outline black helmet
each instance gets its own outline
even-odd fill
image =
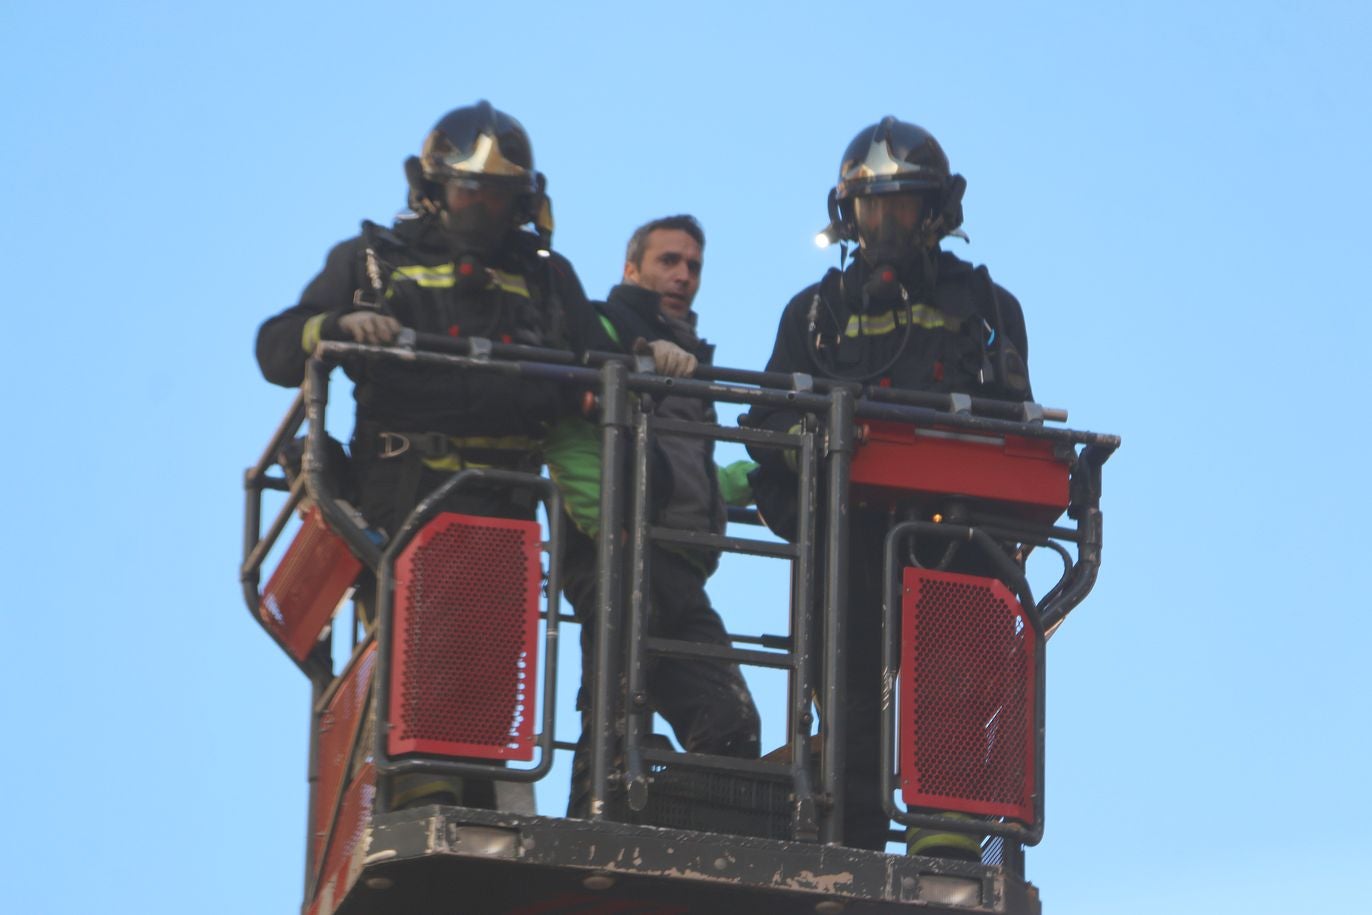
[[[474,105],[457,108],[442,117],[425,139],[420,158],[424,176],[429,181],[441,184],[452,179],[473,179],[492,186],[501,186],[534,194],[538,188],[538,173],[534,170],[531,146],[524,128],[512,117],[492,107],[488,101],[483,100]]]
[[[840,167],[838,181],[829,198],[831,226],[827,231],[834,240],[859,241],[854,201],[862,198],[894,194],[918,194],[927,201],[927,217],[921,233],[923,246],[932,247],[943,237],[957,230],[962,221],[961,199],[967,183],[962,177],[951,173],[947,157],[936,139],[922,127],[887,116],[878,123],[860,131],[845,151]]]
[[[411,207],[416,210],[443,211],[445,223],[453,234],[463,236],[464,242],[480,243],[477,236],[495,231],[492,227],[465,224],[472,220],[454,219],[447,206],[448,192],[453,186],[504,192],[513,197],[515,207],[510,228],[535,220],[542,236],[550,237],[552,228],[550,208],[545,195],[546,179],[534,169],[531,145],[523,126],[514,118],[494,108],[488,101],[482,100],[474,105],[457,108],[443,116],[425,138],[420,156],[407,159],[406,172],[411,188]]]

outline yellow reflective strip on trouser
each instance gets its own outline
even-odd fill
[[[924,854],[933,849],[951,849],[973,853],[979,855],[984,837],[958,832],[939,831],[909,826],[906,831],[907,852],[912,855]],[[945,812],[940,815],[952,819],[965,820],[970,824],[977,822],[975,817],[956,812]]]
[[[928,329],[946,327],[956,330],[960,323],[939,310],[926,305],[921,304],[873,315],[851,315],[843,333],[851,339],[860,336],[875,336],[891,333],[898,324],[902,326],[909,322]]]
[[[439,457],[423,458],[423,463],[432,470],[456,472],[464,469],[498,467],[502,465],[477,462],[465,459],[461,453],[463,449],[516,451],[526,453],[537,450],[539,443],[525,436],[483,437],[484,436],[454,437],[448,439],[456,452]]]
[[[329,316],[325,313],[321,313],[310,318],[305,322],[302,333],[301,345],[303,350],[308,353],[313,353],[320,341],[323,323]]]
[[[403,774],[394,777],[392,784],[391,806],[397,809],[409,806],[417,806],[419,802],[436,803],[460,803],[463,799],[463,779],[456,777],[444,777],[438,778],[420,774]],[[450,800],[442,795],[452,795]]]

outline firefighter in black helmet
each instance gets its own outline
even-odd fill
[[[859,132],[842,156],[837,183],[829,195],[829,223],[818,240],[841,245],[843,263],[854,243],[858,255],[794,297],[784,311],[767,371],[802,373],[884,387],[968,394],[1021,401],[1030,399],[1025,328],[1020,305],[1010,293],[993,282],[984,267],[975,267],[940,247],[945,237],[962,237],[964,178],[952,172],[942,146],[922,127],[889,116]],[[885,513],[853,503],[850,509],[847,672],[845,713],[849,737],[843,841],[850,846],[884,849],[889,828],[878,791],[883,541],[891,520]],[[770,526],[786,537],[794,534],[794,475],[783,454],[758,449],[759,470],[752,475],[759,508]],[[918,832],[910,834],[911,853],[979,859],[979,841],[971,834]],[[741,422],[785,431],[801,421],[798,412],[756,406]]]
[[[364,221],[360,235],[334,246],[322,271],[306,287],[298,303],[264,322],[257,335],[257,358],[265,378],[284,387],[301,385],[306,361],[321,339],[392,344],[402,328],[582,352],[596,344],[589,335],[597,332],[583,289],[570,263],[550,249],[552,224],[544,176],[535,170],[528,135],[515,119],[482,101],[444,114],[425,139],[420,156],[405,161],[410,207],[389,229]],[[542,439],[552,423],[577,409],[576,394],[551,381],[456,371],[359,358],[344,365],[355,386],[356,424],[349,452],[359,510],[374,530],[393,534],[419,500],[456,471],[473,466],[536,471],[542,464]],[[459,489],[443,507],[468,514],[533,519],[533,496],[505,488],[472,486]],[[480,805],[485,801],[453,781],[410,782],[392,785],[391,805],[446,799]]]

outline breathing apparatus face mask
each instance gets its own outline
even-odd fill
[[[854,201],[854,216],[860,251],[865,262],[871,267],[887,266],[904,267],[923,262],[929,248],[938,243],[932,231],[936,215],[926,196],[917,191],[857,197]]]
[[[515,224],[516,202],[515,195],[509,189],[494,187],[477,179],[458,178],[447,181],[444,186],[444,201],[441,213],[441,223],[456,256],[471,255],[488,258]]]

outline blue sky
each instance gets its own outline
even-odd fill
[[[246,615],[238,590],[242,469],[253,461],[291,398],[259,378],[250,348],[257,323],[294,300],[329,248],[365,218],[386,220],[405,199],[401,163],[443,111],[485,97],[523,121],[555,201],[559,246],[596,296],[617,280],[628,231],[655,215],[693,211],[708,231],[700,325],[724,364],[758,368],[767,357],[782,304],[837,259],[812,245],[842,149],[857,130],[888,112],[931,129],[968,182],[965,258],[984,263],[1025,305],[1038,400],[1071,410],[1071,426],[1121,433],[1125,445],[1105,470],[1106,543],[1100,584],[1049,645],[1047,836],[1028,861],[1049,913],[1291,912],[1347,909],[1367,857],[1369,693],[1364,554],[1367,297],[1372,13],[1356,2],[1093,3],[561,5],[134,3],[1,6],[0,244],[10,345],[0,370],[11,434],[4,456],[10,566],[0,718],[9,825],[0,836],[5,909],[30,913],[289,912],[300,902],[308,684]],[[775,582],[745,563],[722,570],[711,590],[733,628],[763,630],[783,599]],[[558,810],[561,788],[549,787],[540,804]]]

